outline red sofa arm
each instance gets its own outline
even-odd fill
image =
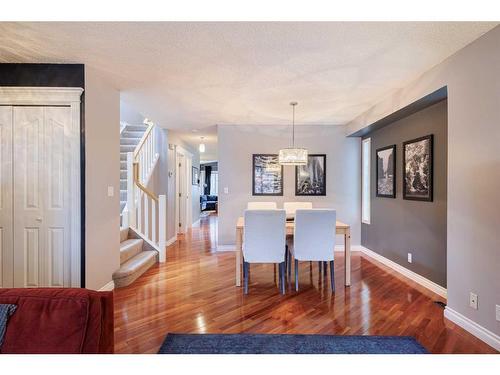
[[[101,330],[101,334],[98,353],[113,354],[114,352],[114,309],[113,292],[99,292],[100,296],[102,312],[101,318],[102,326]]]
[[[0,303],[9,303],[17,305],[17,310],[9,320],[1,353],[42,353],[46,354],[113,353],[114,345],[113,292],[97,292],[84,289],[64,288],[43,288],[38,289],[0,289]]]

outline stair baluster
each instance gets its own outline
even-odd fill
[[[144,134],[134,151],[127,154],[127,204],[123,212],[124,216],[123,222],[125,222],[137,232],[152,246],[159,252],[159,256],[160,262],[164,262],[166,258],[166,195],[157,196],[147,188],[147,183],[150,178],[159,157],[156,148],[154,125],[150,124]]]

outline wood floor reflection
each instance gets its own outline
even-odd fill
[[[355,252],[352,258],[352,285],[348,289],[343,286],[343,256],[336,254],[335,270],[336,292],[331,296],[328,279],[319,276],[317,266],[311,268],[307,262],[301,263],[300,290],[297,294],[289,284],[285,297],[279,294],[272,265],[252,265],[249,295],[244,296],[241,289],[234,286],[234,252],[216,252],[216,234],[217,216],[211,215],[201,219],[199,227],[195,227],[168,249],[166,263],[152,268],[130,286],[115,291],[115,352],[120,353],[156,353],[167,333],[287,333],[361,335],[412,335],[429,351],[435,353],[496,353],[493,349],[452,323],[443,319],[443,308],[436,304],[441,298],[364,255]]]

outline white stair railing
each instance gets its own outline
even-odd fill
[[[124,224],[130,226],[136,231],[152,246],[158,250],[159,254],[160,262],[164,262],[166,258],[166,195],[160,195],[158,196],[148,189],[147,185],[157,163],[159,156],[156,150],[156,145],[155,132],[153,131],[154,125],[150,124],[138,145],[134,151],[127,154],[127,205],[123,212],[124,216]]]

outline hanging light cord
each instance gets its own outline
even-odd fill
[[[292,148],[294,148],[294,139],[295,139],[294,135],[295,117],[295,106],[299,103],[295,102],[291,102],[290,105],[291,105],[293,110],[292,131]]]

